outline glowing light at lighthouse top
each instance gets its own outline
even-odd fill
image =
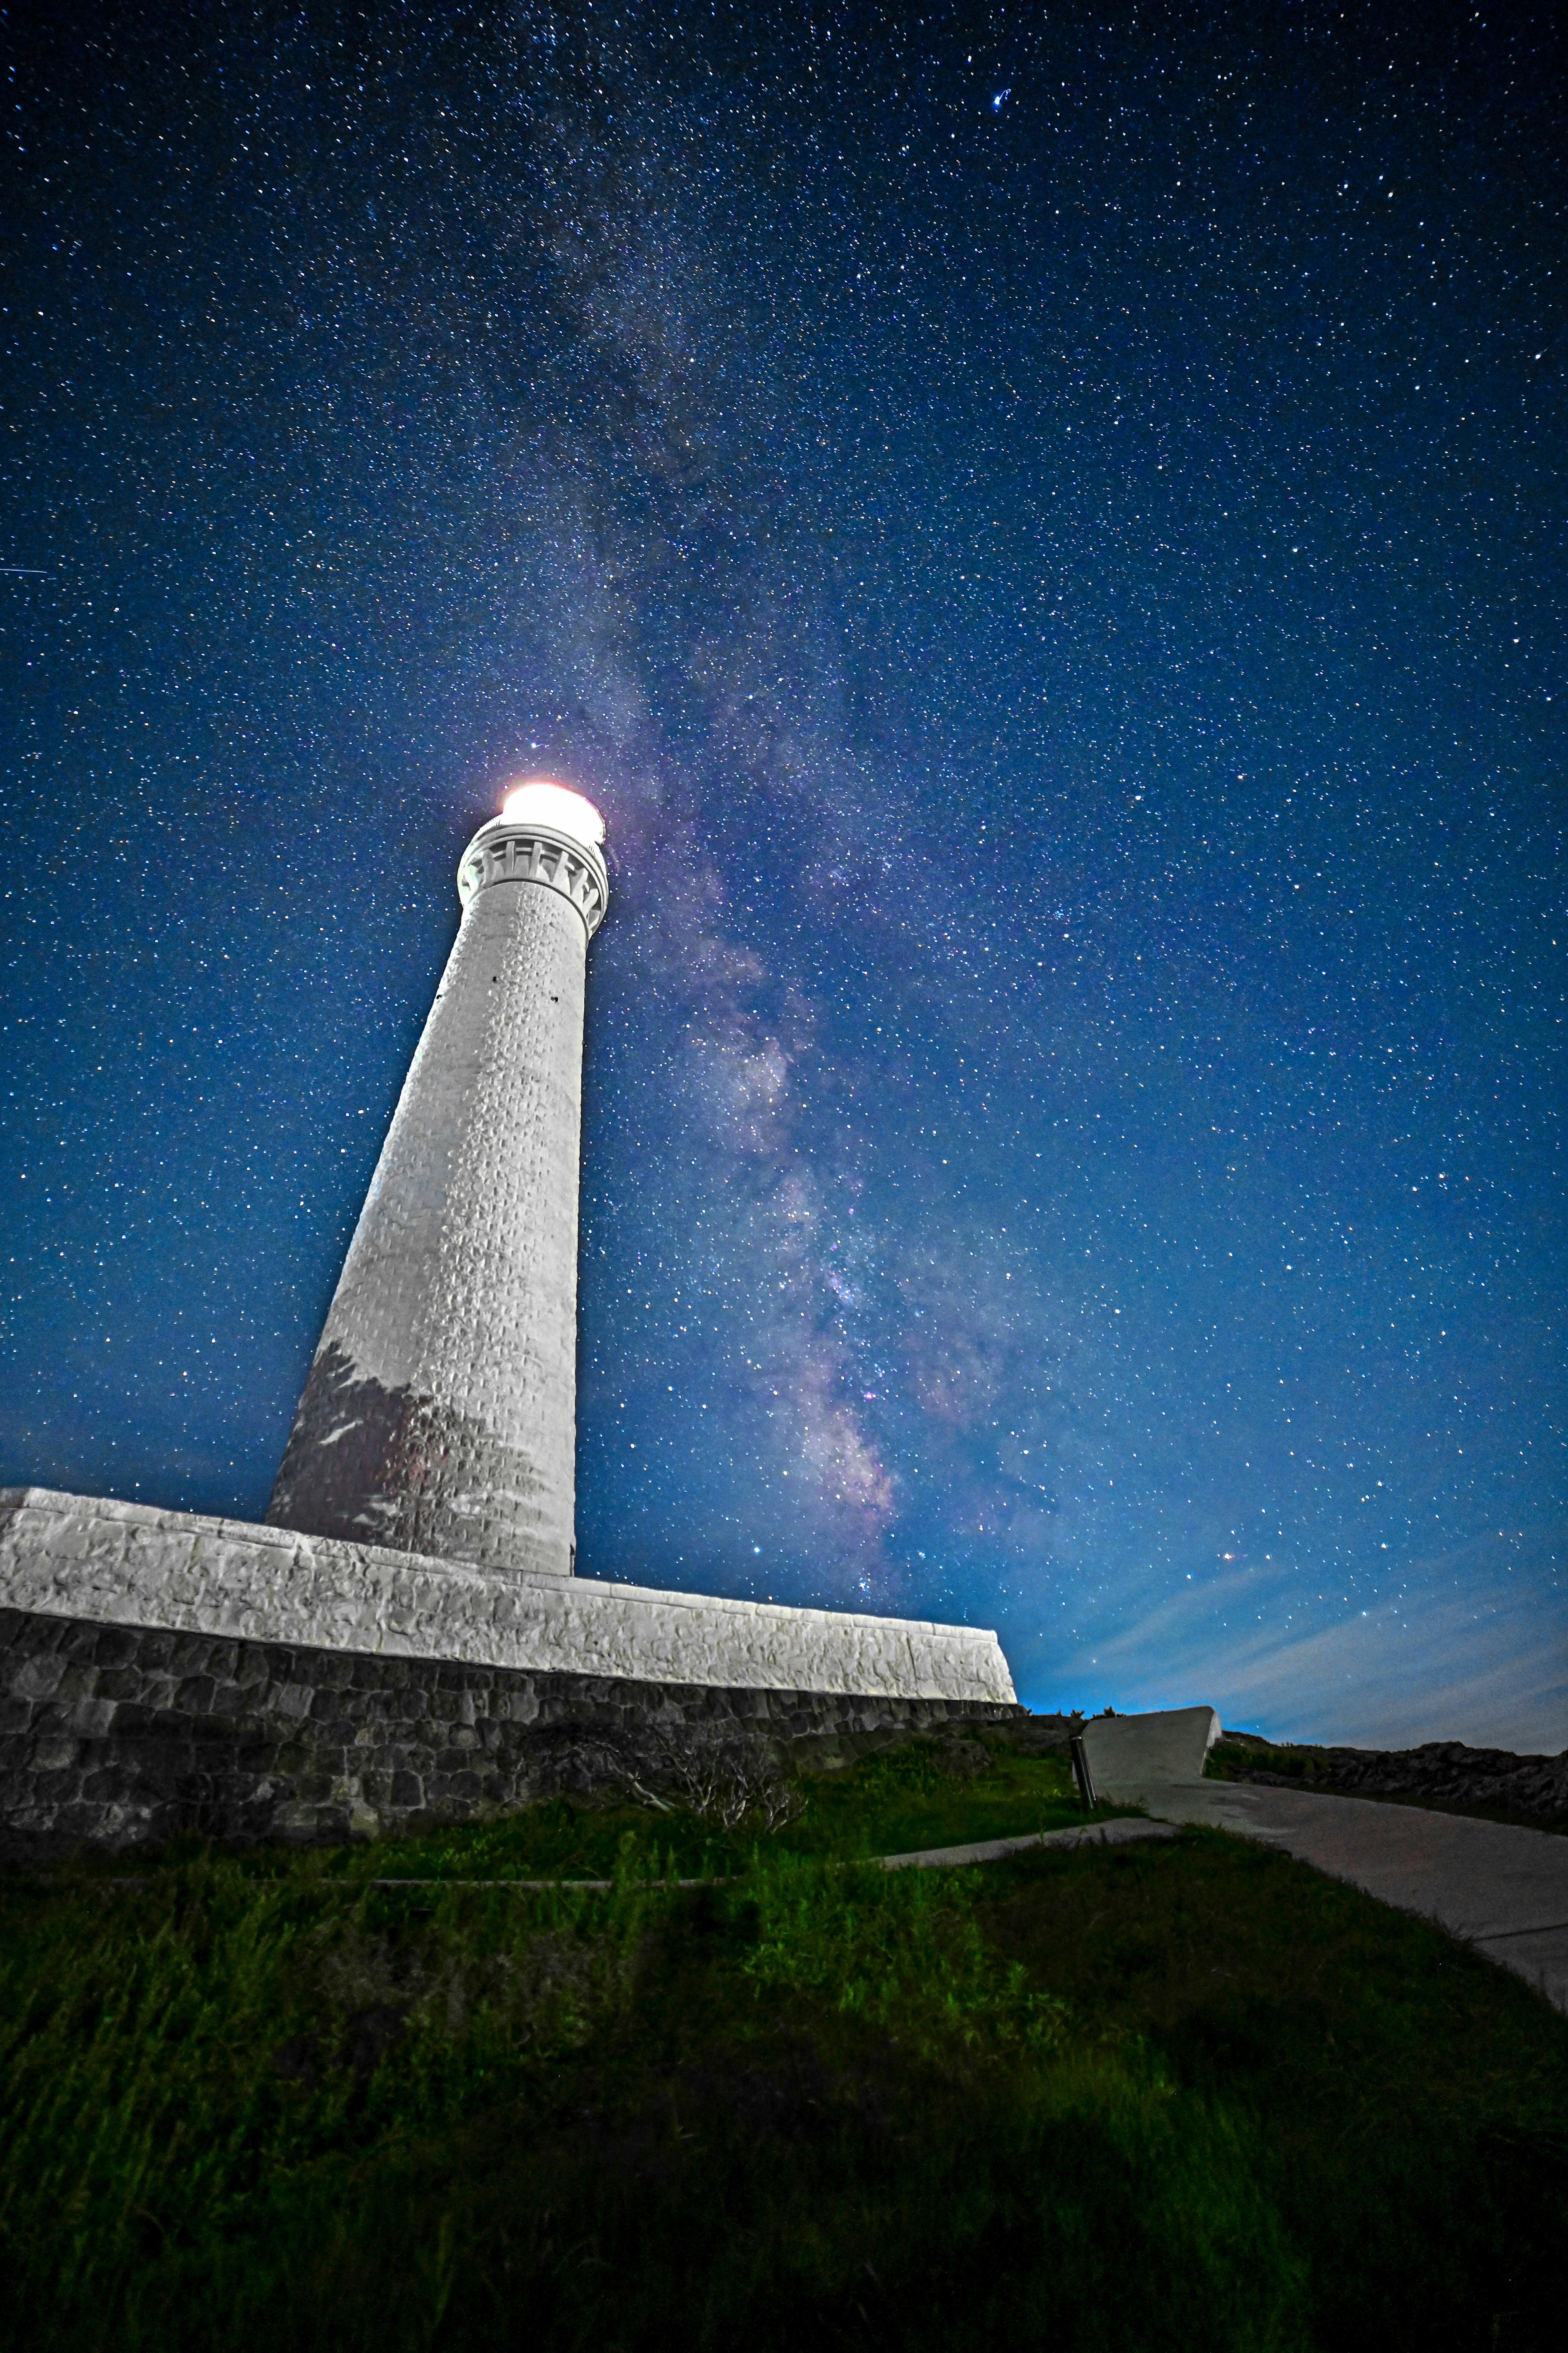
[[[601,815],[584,797],[550,779],[529,779],[507,792],[501,813],[507,821],[536,824],[567,835],[571,839],[597,850],[604,843],[606,830]]]

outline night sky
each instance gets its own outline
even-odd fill
[[[4,968],[0,1478],[259,1518],[354,1218],[457,924],[456,860],[510,779],[543,772],[587,792],[609,822],[613,906],[590,957],[579,1410],[579,1568],[596,1577],[997,1626],[1024,1700],[1123,1708],[1213,1699],[1229,1725],[1369,1742],[1446,1736],[1556,1750],[1567,1739],[1563,1329],[1564,138],[1568,104],[1546,10],[1278,5],[868,13],[790,7],[63,10],[12,47],[5,100]]]

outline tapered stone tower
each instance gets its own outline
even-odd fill
[[[518,1573],[571,1574],[574,1567],[575,1346],[581,1100],[586,950],[608,902],[602,824],[589,802],[558,786],[531,782],[509,796],[502,816],[481,827],[459,862],[460,928],[390,1127],[321,1338],[268,1510],[273,1525]]]

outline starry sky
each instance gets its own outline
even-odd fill
[[[14,41],[6,67],[0,755],[5,805],[0,1478],[259,1518],[359,1204],[456,926],[455,861],[511,778],[553,774],[605,812],[615,895],[590,962],[581,1295],[579,1569],[602,1577],[994,1625],[1030,1704],[1218,1704],[1226,1722],[1298,1737],[1567,1741],[1563,1320],[1564,98],[1546,9],[1291,5],[885,9],[585,5],[70,9]]]

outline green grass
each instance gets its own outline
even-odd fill
[[[770,1852],[847,1860],[1017,1835],[1081,1822],[1083,1816],[1063,1757],[1021,1757],[999,1736],[982,1734],[972,1743],[989,1757],[989,1769],[973,1778],[956,1778],[943,1767],[944,1745],[920,1738],[866,1759],[850,1771],[809,1776],[799,1783],[805,1810],[768,1842]],[[718,1877],[746,1869],[755,1843],[752,1828],[728,1834],[686,1812],[657,1813],[639,1806],[559,1799],[496,1821],[462,1826],[437,1834],[338,1848],[317,1866],[341,1877],[535,1878],[586,1879],[614,1874],[626,1837],[634,1838],[648,1876]],[[297,1873],[300,1865],[295,1851],[258,1848],[244,1860],[244,1868],[259,1877]],[[108,1875],[141,1874],[146,1861],[131,1856],[98,1867]]]
[[[586,1875],[616,1841],[610,1891],[370,1887],[390,1850],[268,1856],[171,1853],[139,1888],[105,1887],[101,1867],[7,1886],[0,1911],[0,2311],[8,2342],[78,2348],[1556,2348],[1568,2273],[1568,2025],[1522,1986],[1441,1936],[1268,1851],[1200,1831],[1166,1844],[1037,1855],[968,1872],[886,1873],[843,1859],[866,1841],[915,1847],[1018,1829],[1007,1810],[1051,1786],[1000,1750],[992,1773],[952,1783],[919,1747],[819,1783],[792,1831],[738,1854],[735,1883],[686,1892],[639,1885],[658,1860],[713,1852],[704,1826],[662,1815],[552,1807],[491,1830],[402,1844],[399,1867],[552,1861]]]

